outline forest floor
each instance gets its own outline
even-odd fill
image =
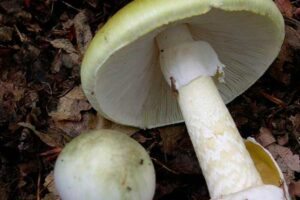
[[[204,200],[209,199],[208,192],[184,124],[149,130],[140,130],[115,124],[104,119],[96,113],[83,95],[80,85],[80,64],[87,44],[98,29],[118,10],[129,2],[124,0],[0,0],[0,200],[50,200],[59,199],[53,185],[53,168],[58,151],[69,141],[83,131],[99,127],[117,129],[127,133],[143,145],[149,152],[154,163],[157,176],[157,183],[155,200],[173,200],[177,199]],[[286,25],[286,36],[281,52],[270,68],[254,85],[228,105],[230,111],[244,139],[249,136],[259,138],[261,142],[278,146],[276,151],[271,152],[276,159],[284,174],[290,187],[291,194],[295,196],[300,195],[300,163],[299,159],[300,147],[300,0],[275,0],[284,17]]]

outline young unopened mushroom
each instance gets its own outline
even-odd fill
[[[283,18],[274,3],[270,0],[191,0],[187,1],[179,0],[139,0],[129,4],[110,19],[107,23],[96,35],[87,51],[82,64],[81,75],[83,88],[92,106],[106,117],[118,123],[144,128],[153,128],[185,121],[191,139],[212,198],[216,199],[258,187],[262,187],[263,182],[224,103],[228,103],[247,89],[261,76],[277,56],[284,38],[284,29]],[[282,193],[279,187],[271,187],[277,189],[277,193]]]
[[[139,143],[122,133],[110,130],[100,130],[82,134],[67,144],[59,156],[55,164],[54,177],[56,187],[60,196],[64,200],[152,200],[155,189],[155,174],[153,165],[151,160],[144,148]]]

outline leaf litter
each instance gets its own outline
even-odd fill
[[[0,128],[2,132],[0,138],[0,195],[2,200],[11,199],[36,199],[51,200],[58,199],[57,194],[53,187],[53,165],[55,160],[45,159],[41,154],[63,147],[67,142],[81,133],[93,129],[108,128],[121,131],[131,136],[143,145],[149,153],[155,165],[157,177],[157,187],[155,200],[193,199],[202,200],[208,199],[208,191],[184,124],[149,130],[141,130],[116,124],[104,118],[95,112],[87,101],[80,87],[79,69],[83,55],[94,33],[119,9],[130,1],[125,0],[119,1],[97,1],[93,0],[81,1],[38,1],[26,0],[22,1],[4,0],[0,3],[1,12],[0,17],[0,57]],[[286,25],[286,36],[284,44],[278,57],[264,76],[246,92],[228,105],[230,111],[243,137],[254,136],[272,153],[290,183],[290,193],[295,196],[299,196],[299,190],[300,110],[299,79],[300,51],[299,1],[277,0],[275,2],[285,17]]]

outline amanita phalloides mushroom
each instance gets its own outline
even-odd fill
[[[271,194],[264,188],[262,180],[224,103],[228,103],[247,89],[263,74],[276,57],[282,44],[284,36],[284,25],[282,16],[272,0],[136,0],[126,6],[110,19],[95,36],[86,53],[82,64],[81,75],[83,88],[87,97],[95,109],[107,118],[119,123],[144,128],[153,128],[185,121],[191,139],[210,192],[211,198],[219,198],[247,190],[262,187],[260,197]],[[279,187],[271,187],[276,195],[279,200],[283,195]]]
[[[57,159],[54,172],[55,184],[59,194],[63,200],[152,200],[155,189],[155,174],[153,165],[149,156],[143,147],[139,143],[122,133],[110,130],[98,130],[87,133],[84,133],[77,137],[67,144]]]

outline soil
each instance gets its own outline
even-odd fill
[[[113,128],[122,130],[138,141],[149,151],[155,166],[157,177],[157,188],[154,200],[204,200],[209,199],[208,191],[184,124],[149,130],[140,130],[120,126],[101,118],[86,100],[80,88],[80,65],[86,46],[95,33],[112,15],[129,2],[128,0],[6,0],[0,0],[0,200],[50,200],[59,199],[53,186],[53,178],[52,173],[56,157],[65,144],[84,130],[96,128],[100,120],[103,127]],[[300,169],[299,153],[300,149],[300,13],[300,0],[275,0],[284,17],[286,25],[286,38],[280,54],[269,69],[254,85],[228,105],[230,111],[243,137],[259,137],[267,131],[271,133],[272,143],[285,148],[289,153],[288,159],[282,160],[278,159],[290,186],[290,191],[293,196],[300,195],[299,173]]]

